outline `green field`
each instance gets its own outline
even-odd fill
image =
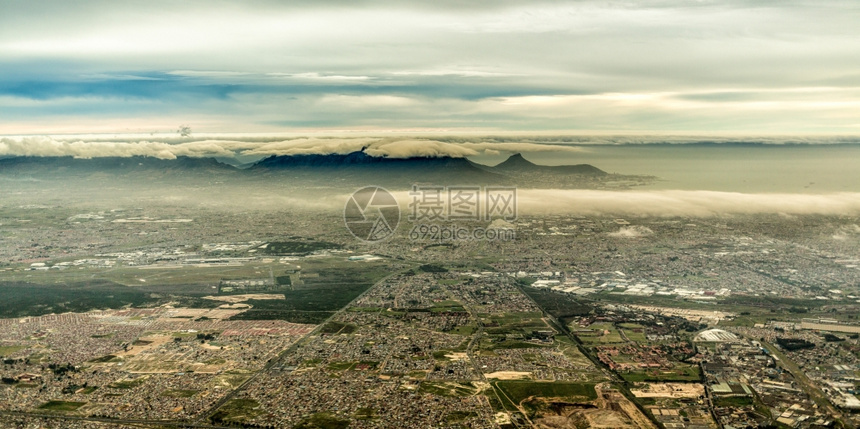
[[[308,275],[303,276],[302,286],[295,285],[294,290],[283,291],[284,300],[251,300],[247,302],[255,308],[232,317],[232,320],[286,320],[291,322],[316,324],[324,321],[370,287],[381,278],[388,274],[387,266],[383,264],[346,262],[339,259],[327,258],[326,259],[309,261],[301,265]]]
[[[354,324],[350,324],[333,321],[331,321],[323,325],[320,329],[320,333],[327,334],[350,334],[354,332],[357,328]]]
[[[28,316],[36,316],[51,313],[76,312],[84,312],[94,309],[119,308],[128,305],[140,306],[144,304],[158,302],[149,293],[132,289],[118,284],[97,280],[85,283],[72,283],[60,285],[49,285],[25,283],[14,283],[4,282],[0,283],[0,302],[4,302],[0,309],[0,318],[12,318]]]
[[[376,418],[375,412],[372,408],[362,407],[358,408],[353,417],[358,420],[370,420]]]
[[[337,244],[321,241],[316,241],[307,240],[303,241],[294,241],[274,242],[268,243],[265,247],[260,249],[263,253],[271,255],[306,255],[315,251],[330,249],[338,249],[343,247]]]
[[[516,313],[494,314],[479,314],[481,321],[485,328],[485,332],[491,335],[501,335],[518,332],[524,334],[531,334],[532,331],[549,329],[547,325],[542,319],[543,315],[539,312],[518,312]]]
[[[96,363],[103,363],[108,362],[121,361],[121,359],[114,355],[107,355],[101,357],[92,359],[87,362]]]
[[[592,306],[581,303],[570,294],[561,293],[546,289],[540,289],[528,287],[523,287],[522,289],[525,294],[534,299],[536,303],[548,313],[560,320],[568,319],[577,316],[587,315],[593,310]]]
[[[619,373],[624,380],[632,382],[651,382],[692,381],[699,381],[701,377],[700,370],[698,366],[680,364],[671,370],[645,370]]]
[[[148,268],[119,266],[111,269],[93,268],[40,271],[10,271],[0,273],[0,302],[5,303],[0,309],[0,319],[68,312],[84,312],[96,309],[112,309],[124,307],[152,307],[170,302],[179,307],[213,308],[223,303],[201,297],[216,294],[222,279],[269,279],[272,275],[283,276],[285,268],[284,264],[255,262],[239,266],[214,266],[210,267],[178,266]],[[327,257],[302,261],[303,275],[300,284],[292,284],[293,291],[278,285],[278,292],[283,292],[286,299],[277,303],[272,300],[249,302],[256,308],[238,316],[237,319],[256,320],[285,320],[301,323],[320,323],[390,272],[384,262],[352,262],[340,257]]]
[[[120,380],[110,384],[108,387],[118,389],[131,389],[141,385],[145,382],[148,377],[144,376],[131,380]]]
[[[588,326],[588,329],[592,330],[592,334],[577,334],[577,336],[583,343],[596,345],[603,344],[612,344],[625,342],[615,326],[610,322],[597,322]]]
[[[249,420],[265,412],[260,409],[260,405],[257,401],[250,399],[232,399],[219,408],[210,419],[214,423],[240,423],[244,421]]]
[[[66,283],[83,283],[94,279],[142,289],[152,292],[203,293],[211,293],[222,279],[235,279],[269,277],[271,268],[277,275],[284,271],[284,265],[279,263],[266,263],[258,262],[244,265],[210,266],[201,267],[188,265],[152,266],[145,267],[125,266],[118,266],[114,268],[103,268],[89,267],[35,272],[29,271],[17,271],[1,273],[0,281],[12,283],[25,282],[42,285],[56,285]]]
[[[644,344],[648,342],[645,335],[644,327],[641,325],[633,323],[621,323],[616,326],[622,330],[628,339],[637,343]]]
[[[446,300],[434,304],[430,309],[431,312],[465,312],[466,310],[459,301],[451,300]]]
[[[344,429],[348,427],[351,421],[339,418],[329,413],[317,413],[298,423],[293,429]]]
[[[0,357],[6,357],[18,352],[28,347],[24,346],[13,345],[11,346],[0,346]]]
[[[754,402],[752,397],[745,396],[735,397],[727,397],[719,396],[714,399],[714,407],[737,407],[752,406]]]
[[[477,328],[476,324],[471,323],[459,326],[451,330],[447,333],[466,336],[471,336]]]
[[[68,412],[75,411],[88,403],[84,402],[63,401],[53,400],[41,405],[37,408],[41,410],[52,411]]]

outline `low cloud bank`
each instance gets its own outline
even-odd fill
[[[663,191],[603,191],[581,190],[535,190],[518,190],[518,206],[520,214],[528,215],[549,214],[609,214],[655,216],[708,216],[722,214],[764,214],[768,213],[850,215],[860,214],[860,193],[802,194],[756,194],[728,192],[667,190]]]
[[[735,193],[731,192],[671,190],[649,191],[620,191],[521,189],[517,192],[517,216],[564,215],[607,215],[633,217],[642,216],[667,217],[707,217],[725,215],[784,214],[789,215],[860,215],[860,193],[798,194]],[[311,208],[338,211],[342,210],[350,193],[337,192],[331,194],[297,195],[291,202],[296,207]],[[621,238],[632,238],[648,236],[654,232],[644,226],[623,226],[611,235]],[[413,200],[408,191],[392,192],[401,207],[401,212],[404,219],[411,213],[409,205]],[[860,236],[860,226],[855,225],[838,230],[839,237]]]
[[[241,140],[211,139],[176,143],[165,141],[71,141],[46,137],[27,137],[15,138],[0,138],[0,156],[24,156],[47,157],[69,156],[80,158],[148,156],[163,159],[174,159],[179,156],[198,157],[224,157],[247,156],[344,154],[364,150],[371,156],[395,158],[424,157],[452,157],[459,158],[484,154],[559,151],[571,152],[582,151],[577,147],[547,144],[506,142],[447,142],[427,139],[405,138],[300,138],[272,141],[261,141],[257,139]]]
[[[618,230],[618,231],[607,234],[612,237],[621,238],[636,238],[646,236],[653,234],[653,232],[650,228],[642,226],[634,225],[635,226],[623,227]]]
[[[129,135],[112,139],[102,136],[93,135],[74,138],[41,136],[0,138],[0,156],[71,156],[80,158],[148,156],[164,159],[173,159],[179,156],[200,157],[227,157],[246,156],[346,154],[364,149],[371,156],[396,158],[421,157],[465,157],[481,155],[497,155],[502,153],[559,152],[585,152],[587,145],[709,144],[752,144],[767,145],[790,144],[858,144],[860,139],[850,136],[823,137],[819,136],[765,137],[735,137],[659,136],[525,136],[439,137],[433,138],[411,137],[266,137],[250,135],[238,137],[225,135],[196,139],[173,136],[160,136],[145,140]]]
[[[781,214],[788,215],[841,215],[860,216],[860,193],[808,194],[760,194],[702,191],[608,191],[574,190],[520,189],[517,194],[517,216],[565,215],[612,216],[630,218],[641,217],[705,217],[731,215]],[[339,216],[350,196],[350,192],[312,193],[299,192],[288,197],[275,196],[267,189],[262,188],[250,193],[245,189],[235,190],[228,186],[221,192],[229,192],[230,198],[212,198],[220,205],[230,201],[237,206],[261,208],[282,207],[319,210]],[[621,227],[608,235],[620,238],[635,238],[649,236],[654,232],[644,226],[630,225]],[[392,192],[401,208],[401,214],[404,221],[411,212],[409,204],[413,201],[407,190]],[[855,225],[837,230],[838,239],[860,236],[860,227]],[[193,198],[207,198],[196,194]]]

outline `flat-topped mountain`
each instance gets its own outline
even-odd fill
[[[487,169],[490,171],[502,173],[541,173],[564,174],[594,175],[603,176],[609,174],[598,168],[588,164],[567,165],[555,166],[548,166],[535,164],[525,159],[521,154],[518,153],[511,156],[506,160],[501,163]]]
[[[506,176],[480,168],[464,158],[440,157],[423,157],[399,158],[373,157],[360,150],[347,154],[270,156],[254,164],[248,171],[272,174],[289,175],[297,179],[308,179],[314,176],[323,175],[328,182],[349,180],[393,186],[409,186],[413,183],[433,183],[442,185],[459,183],[476,184],[488,184],[507,183],[508,179]]]
[[[215,184],[230,181],[254,182],[263,180],[268,184],[284,183],[297,188],[305,187],[348,188],[371,185],[378,185],[399,189],[409,189],[413,184],[452,185],[505,185],[538,188],[598,188],[635,186],[646,178],[609,174],[589,164],[547,166],[534,164],[517,153],[498,165],[488,166],[472,162],[465,158],[443,157],[419,157],[403,158],[373,157],[362,150],[345,154],[320,154],[274,155],[260,160],[243,169],[211,158],[194,158],[181,156],[175,159],[162,159],[142,156],[81,159],[70,157],[14,157],[0,158],[0,178],[13,179],[59,180],[80,179],[93,183],[113,184],[121,182],[129,184],[155,182],[170,184],[177,179],[182,184]]]

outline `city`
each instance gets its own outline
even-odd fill
[[[205,0],[0,0],[0,429],[860,429],[860,54],[860,2],[848,0],[660,0],[348,1]]]
[[[3,207],[2,282],[61,291],[83,278],[100,285],[92,296],[82,293],[64,302],[37,296],[5,311],[2,335],[2,413],[21,424],[91,427],[117,425],[285,427],[307,425],[371,427],[410,425],[433,427],[629,427],[710,428],[779,425],[794,427],[857,427],[860,322],[854,318],[860,305],[856,241],[840,237],[858,235],[857,218],[765,215],[716,218],[617,218],[586,216],[521,216],[514,224],[516,241],[415,242],[401,235],[373,249],[345,238],[339,225],[321,221],[315,233],[259,236],[252,228],[223,228],[239,214],[195,212],[193,217],[176,207],[88,212],[86,216],[56,216],[54,208]],[[300,212],[260,214],[256,227],[310,225]],[[222,231],[215,243],[206,240],[214,229]],[[318,299],[335,289],[339,297]],[[105,309],[115,299],[122,308]],[[141,219],[147,222],[120,222],[116,219]],[[103,243],[80,239],[99,236]]]

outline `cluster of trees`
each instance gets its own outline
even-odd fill
[[[808,341],[802,339],[788,338],[777,338],[776,343],[781,347],[786,350],[791,351],[814,348],[815,344]]]
[[[211,333],[197,333],[196,338],[202,342],[205,341],[210,341],[215,339],[215,335]]]

